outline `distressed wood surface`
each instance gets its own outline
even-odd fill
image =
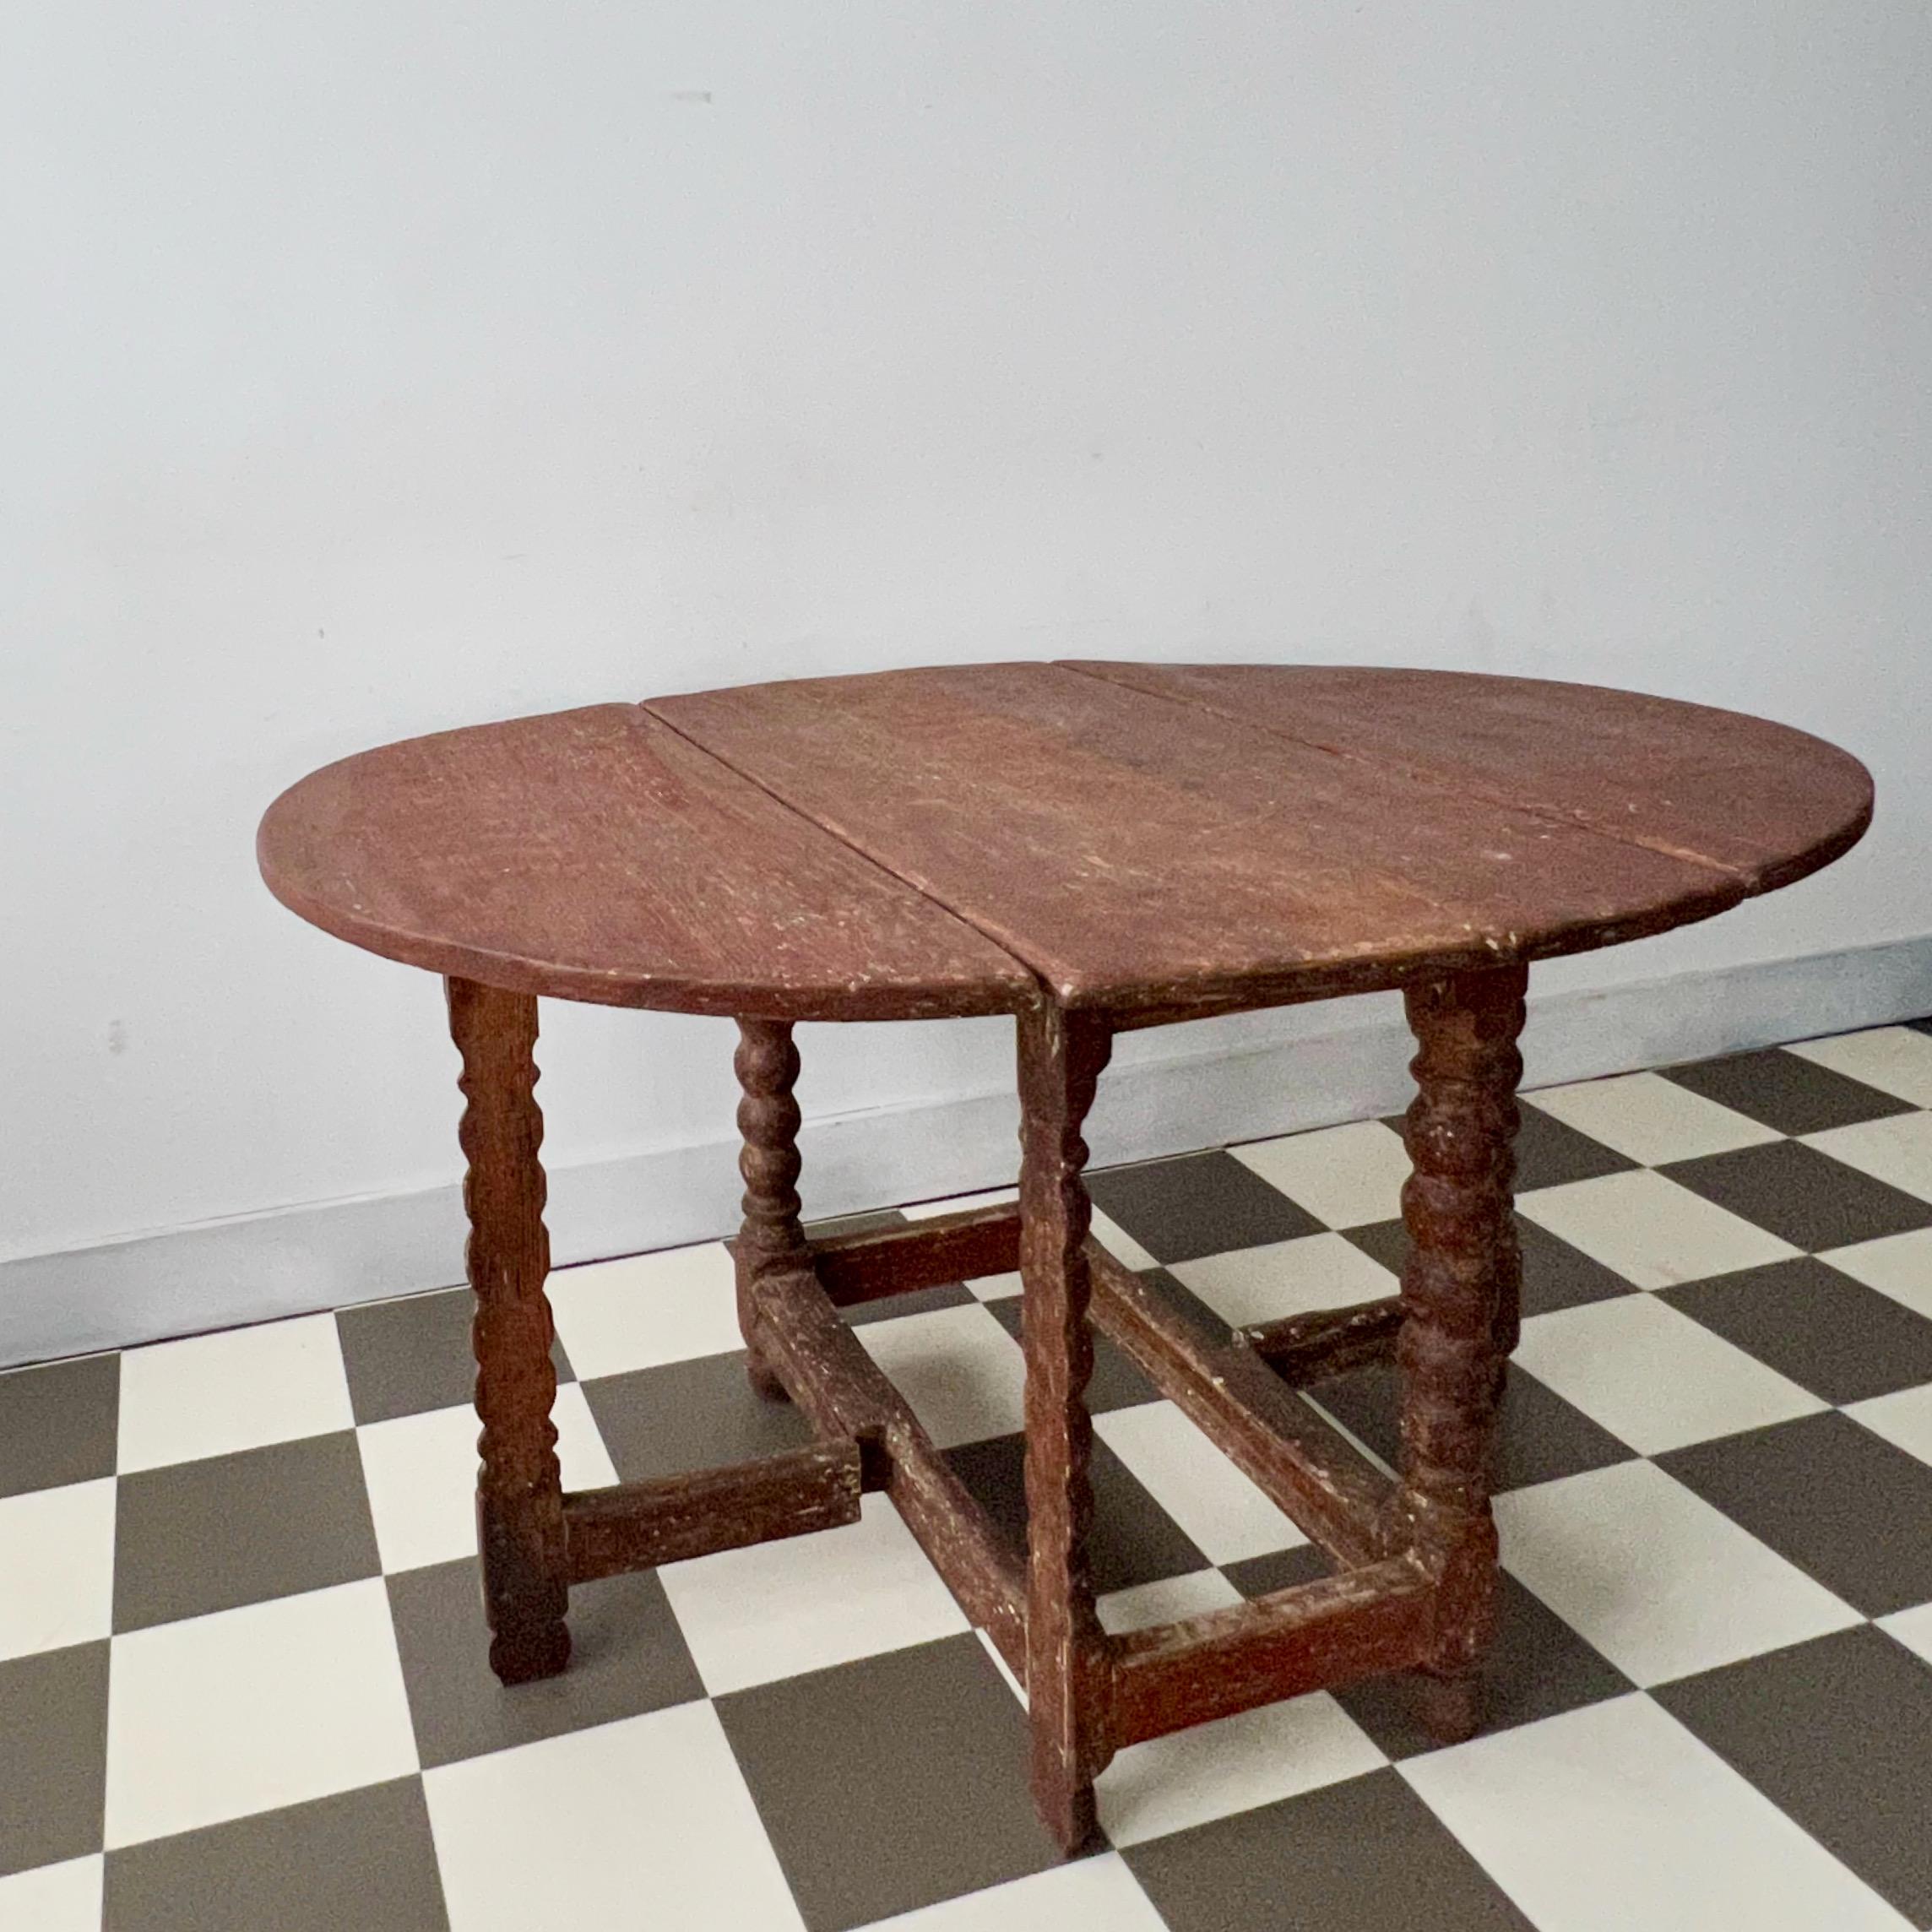
[[[1412,1065],[1418,1087],[1403,1128],[1413,1169],[1403,1188],[1402,1209],[1412,1246],[1402,1275],[1403,1324],[1396,1351],[1401,1386],[1401,1480],[1396,1506],[1414,1553],[1435,1579],[1434,1639],[1427,1664],[1435,1684],[1425,1686],[1425,1718],[1446,1742],[1470,1734],[1480,1719],[1477,1666],[1495,1620],[1497,1539],[1490,1501],[1503,1373],[1519,1317],[1521,1266],[1511,1197],[1527,970],[1519,966],[1459,975],[1408,988],[1404,1002],[1419,1049]]]
[[[1409,1559],[1397,1556],[1186,1620],[1130,1632],[1110,1641],[1111,1721],[1116,1748],[1274,1701],[1410,1665],[1428,1641],[1431,1587],[1426,1574]]]
[[[845,1306],[931,1287],[1014,1272],[1019,1267],[1020,1210],[1017,1204],[1004,1204],[929,1217],[909,1225],[862,1229],[811,1242],[811,1253],[817,1277],[835,1305]]]
[[[1092,1782],[1110,1756],[1104,1715],[1105,1648],[1096,1613],[1088,1544],[1094,1506],[1089,1471],[1093,1431],[1084,1392],[1093,1369],[1088,1229],[1091,1211],[1083,1175],[1088,1151],[1081,1132],[1112,1044],[1103,1020],[1045,1007],[1018,1023],[1018,1079],[1022,1110],[1020,1269],[1023,1298],[1025,1486],[1028,1527],[1027,1670],[1033,1792],[1041,1818],[1068,1853],[1091,1841],[1098,1827]]]
[[[1382,1520],[1392,1494],[1389,1481],[1347,1438],[1242,1343],[1223,1342],[1204,1334],[1152,1285],[1090,1240],[1087,1254],[1094,1285],[1093,1312],[1097,1325],[1130,1354],[1151,1380],[1305,1533],[1343,1565],[1364,1563],[1382,1553]]]
[[[768,1361],[757,1332],[760,1283],[808,1266],[810,1251],[802,1228],[797,1182],[802,1165],[797,1140],[802,1116],[794,1092],[800,1063],[789,1022],[741,1019],[734,1067],[741,1088],[736,1118],[741,1137],[740,1170],[744,1186],[741,1231],[732,1245],[737,1316],[746,1349],[746,1371],[752,1387],[768,1400],[783,1400],[786,1391]]]
[[[1728,785],[1751,799],[1759,871],[1604,830],[1581,811],[1555,811],[1533,784],[1514,803],[1508,730],[1480,735],[1492,700],[1504,722],[1515,719],[1513,681],[1446,680],[1444,706],[1501,761],[1481,784],[1420,769],[1391,726],[1374,752],[1345,755],[1251,719],[1064,666],[1029,663],[950,667],[761,685],[651,701],[656,714],[902,879],[969,920],[1040,974],[1059,1003],[1165,1018],[1397,985],[1421,974],[1561,953],[1624,941],[1708,915],[1826,858],[1858,836],[1870,805],[1861,767],[1830,746],[1751,719],[1644,700],[1654,762],[1688,770],[1708,746],[1707,814]],[[1608,822],[1628,794],[1604,775],[1594,819]],[[1571,708],[1581,715],[1615,694],[1581,694]],[[1258,667],[1259,687],[1294,671]],[[1563,755],[1557,740],[1542,748],[1545,765]]]
[[[465,1264],[475,1300],[472,1334],[477,1368],[474,1399],[481,1427],[476,1505],[480,1567],[493,1671],[507,1684],[556,1674],[568,1662],[567,1540],[551,1408],[557,1385],[550,1353],[554,1332],[545,1289],[550,1254],[543,1214],[547,1186],[540,1159],[542,1118],[535,1098],[537,1005],[532,997],[453,978],[446,986],[451,1032],[462,1059],[460,1144],[468,1162],[462,1192],[469,1225]]]
[[[1403,1317],[1403,1305],[1398,1294],[1344,1307],[1312,1311],[1247,1327],[1238,1331],[1238,1337],[1289,1384],[1296,1387],[1392,1358]]]
[[[564,1494],[569,1581],[573,1585],[729,1549],[850,1524],[860,1517],[861,1456],[855,1442],[819,1442],[752,1462],[588,1491]]]
[[[1870,818],[1871,776],[1856,758],[1810,734],[1737,712],[1591,685],[1472,674],[1335,666],[1140,665],[1067,660],[1070,667],[1151,694],[1180,699],[1307,745],[1416,773],[1461,795],[1509,804],[1587,826],[1618,840],[1688,858],[1735,873],[1746,892],[1770,891],[1827,863],[1855,840]]]
[[[724,1015],[846,1019],[932,1017],[1012,1010],[1032,997],[1033,983],[1021,966],[967,925],[730,772],[636,706],[611,704],[447,732],[389,745],[323,768],[275,800],[258,830],[258,856],[269,887],[295,912],[338,936],[392,959],[520,991],[594,1002]]]

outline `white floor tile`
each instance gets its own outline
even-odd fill
[[[1399,1767],[1402,1774],[1541,1932],[1904,1932],[1908,1923],[1700,1741],[1647,1698],[1632,1695],[1412,1759]]]
[[[864,1498],[860,1523],[665,1566],[658,1572],[707,1690],[715,1695],[962,1632],[970,1625],[886,1497],[874,1494]]]
[[[985,1307],[976,1303],[866,1323],[853,1331],[940,1447],[947,1447],[1018,1431],[1023,1425],[1024,1357],[1017,1342]]]
[[[110,1669],[105,1843],[110,1849],[414,1772],[417,1759],[384,1584],[374,1578],[144,1630],[115,1638]]]
[[[1516,1359],[1520,1366],[1638,1452],[1649,1455],[1821,1411],[1828,1404],[1665,1302],[1648,1294],[1632,1294],[1551,1312],[1524,1321]]]
[[[736,1319],[733,1263],[723,1242],[712,1242],[552,1272],[546,1289],[557,1328],[576,1376],[585,1380],[737,1349],[743,1346]]]
[[[1327,1693],[1319,1691],[1136,1745],[1119,1753],[1097,1782],[1096,1793],[1102,1826],[1115,1845],[1132,1845],[1378,1769],[1388,1762],[1384,1754]]]
[[[975,1628],[974,1634],[1009,1690],[1023,1711],[1028,1707],[1026,1690],[985,1630]]]
[[[687,1932],[796,1932],[803,1924],[713,1708],[699,1701],[442,1767],[425,1774],[424,1785],[453,1932],[587,1932],[590,1927],[649,1926]]]
[[[1300,1545],[1308,1540],[1298,1527],[1221,1452],[1198,1427],[1170,1403],[1162,1401],[1109,1412],[1094,1418],[1094,1430],[1209,1560],[1220,1565]]]
[[[1932,1385],[1913,1387],[1845,1406],[1844,1413],[1880,1436],[1924,1462],[1932,1464]]]
[[[1880,1627],[1929,1663],[1932,1663],[1932,1604],[1896,1613],[1876,1620]]]
[[[1096,1608],[1103,1629],[1114,1635],[1179,1620],[1237,1604],[1243,1600],[1239,1591],[1218,1569],[1209,1569],[1156,1581],[1099,1597]]]
[[[1777,1131],[1653,1072],[1644,1072],[1542,1089],[1524,1098],[1542,1111],[1626,1157],[1653,1166],[1772,1142],[1782,1137]]]
[[[116,1490],[112,1478],[40,1490],[0,1500],[0,1659],[103,1638],[111,1630]]]
[[[104,1859],[97,1854],[37,1868],[0,1879],[0,1925],[11,1932],[100,1932],[102,1914]]]
[[[1016,1270],[997,1275],[971,1278],[965,1284],[975,1297],[983,1301],[1007,1299],[1022,1294],[1023,1284],[1020,1273]]]
[[[1138,1273],[1160,1265],[1153,1256],[1108,1215],[1095,1208],[1092,1210],[1089,1234],[1097,1243],[1129,1269]]]
[[[1809,1146],[1923,1200],[1932,1201],[1932,1113],[1921,1111],[1896,1115],[1800,1137]]]
[[[1932,1107],[1932,1037],[1908,1027],[1893,1026],[1791,1045],[1788,1051],[1921,1107]]]
[[[1495,1503],[1506,1567],[1636,1683],[1653,1685],[1845,1628],[1860,1621],[1855,1611],[1653,1464],[1634,1461],[1508,1493]]]
[[[1166,1932],[1166,1925],[1118,1854],[1110,1853],[1079,1860],[951,1901],[871,1924],[864,1932]]]
[[[333,1315],[322,1314],[129,1349],[121,1358],[117,1467],[122,1473],[260,1446],[354,1426],[350,1402]]]
[[[1818,1259],[1932,1319],[1932,1229],[1912,1230],[1819,1253]]]
[[[1332,1231],[1170,1265],[1170,1272],[1231,1325],[1240,1327],[1315,1311],[1338,1308],[1394,1295],[1400,1289],[1397,1277],[1339,1235]]]
[[[415,1414],[363,1426],[356,1434],[383,1568],[393,1573],[475,1554],[476,1544],[475,1506],[479,1425],[474,1409],[465,1406]],[[615,1484],[618,1479],[579,1385],[570,1383],[560,1387],[552,1412],[563,1486],[567,1490],[594,1489]]]
[[[1615,1271],[1639,1288],[1653,1289],[1788,1258],[1799,1251],[1790,1244],[1657,1173],[1639,1170],[1525,1192],[1517,1197],[1517,1208],[1527,1218]]]
[[[1379,1121],[1368,1120],[1229,1148],[1231,1154],[1332,1229],[1355,1227],[1395,1218],[1400,1214],[1400,1191],[1411,1167],[1401,1135]]]

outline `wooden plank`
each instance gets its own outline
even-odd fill
[[[1286,1382],[1296,1387],[1370,1363],[1392,1359],[1403,1319],[1402,1299],[1397,1294],[1347,1307],[1310,1312],[1237,1330],[1238,1338]]]
[[[1693,858],[1736,874],[1751,893],[1772,890],[1820,867],[1849,847],[1870,822],[1871,776],[1855,757],[1807,733],[1740,713],[1591,685],[1461,673],[1347,666],[1142,665],[1070,659],[1067,666],[1143,692],[1186,701],[1247,727],[1261,726],[1300,743],[1421,775],[1463,796],[1534,810],[1657,851]]]
[[[919,1018],[1018,1010],[1035,996],[1030,975],[982,936],[719,764],[635,705],[605,705],[407,740],[327,766],[284,793],[264,815],[257,844],[263,875],[275,895],[307,920],[382,956],[516,991],[610,1004],[775,1019]]]
[[[1111,1740],[1117,1748],[1275,1701],[1409,1665],[1420,1655],[1427,1636],[1433,1585],[1421,1570],[1406,1558],[1397,1558],[1293,1587],[1238,1605],[1111,1638]]]
[[[1004,1204],[936,1216],[908,1225],[864,1229],[811,1242],[811,1253],[820,1282],[834,1305],[842,1307],[919,1289],[1013,1272],[1019,1265],[1020,1218],[1018,1205]]]
[[[651,701],[651,710],[922,892],[954,910],[1039,973],[1063,1005],[1171,1014],[1399,984],[1419,972],[1557,954],[1653,933],[1735,904],[1745,882],[1730,870],[1607,837],[1587,826],[1477,797],[1387,764],[1340,755],[1238,720],[1061,666],[1030,664],[965,666],[785,682]]]
[[[989,1635],[1018,1677],[1024,1680],[1026,1576],[1022,1555],[1011,1548],[917,1421],[905,1402],[838,1316],[813,1275],[802,1272],[758,1283],[757,1344],[814,1430],[825,1440],[855,1440],[860,1449],[863,1488],[884,1490],[969,1618]]]
[[[1097,1324],[1131,1354],[1146,1373],[1308,1535],[1342,1564],[1357,1566],[1380,1555],[1378,1527],[1392,1494],[1392,1484],[1335,1428],[1242,1344],[1214,1343],[1164,1300],[1157,1290],[1089,1240],[1087,1251],[1094,1283],[1093,1313]]]
[[[572,1585],[735,1548],[855,1522],[860,1514],[860,1455],[855,1441],[822,1441],[750,1463],[567,1495],[562,1499]]]

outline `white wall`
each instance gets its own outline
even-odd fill
[[[294,1204],[439,1186],[455,1174],[453,1069],[432,981],[324,940],[273,905],[252,874],[252,823],[272,794],[317,762],[403,733],[536,708],[776,675],[967,657],[1089,654],[1402,660],[1622,682],[1799,721],[1858,750],[1880,777],[1880,828],[1844,866],[1713,925],[1544,973],[1571,990],[1932,933],[1932,786],[1926,782],[1931,24],[1921,0],[1293,6],[1121,0],[1041,6],[353,0],[286,5],[27,0],[0,15],[0,435],[5,768],[0,774],[0,1256],[25,1256]],[[729,1130],[728,1030],[712,1022],[556,1009],[544,1054],[553,1156],[561,1168],[714,1140]],[[818,1116],[999,1088],[1008,1070],[1000,1026],[815,1032],[805,1096]]]

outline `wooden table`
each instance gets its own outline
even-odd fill
[[[1870,822],[1871,782],[1858,761],[1814,737],[1748,716],[1587,687],[1411,670],[1082,663],[990,665],[768,684],[512,720],[396,743],[321,769],[274,801],[258,836],[263,876],[285,904],[350,942],[444,976],[462,1079],[481,1457],[477,1511],[492,1668],[508,1684],[563,1669],[573,1583],[855,1520],[862,1490],[884,1490],[960,1601],[1028,1689],[1036,1803],[1069,1850],[1094,1834],[1093,1779],[1121,1746],[1367,1673],[1413,1670],[1435,1734],[1463,1737],[1479,1722],[1476,1666],[1493,1621],[1497,1552],[1488,1493],[1501,1374],[1517,1337],[1519,1264],[1509,1208],[1528,963],[1662,931],[1802,877],[1848,849]],[[752,1381],[810,1419],[814,1445],[746,1465],[573,1495],[558,1479],[534,1045],[539,996],[735,1018],[745,1218],[733,1248]],[[1089,1239],[1082,1126],[1116,1032],[1201,1016],[1397,986],[1419,1044],[1403,1208],[1413,1248],[1397,1298],[1209,1337]],[[793,1023],[1013,1013],[1023,1115],[1019,1203],[812,1242],[801,1232]],[[1110,1636],[1098,1625],[1088,1566],[1091,1320],[1332,1559],[1335,1574],[1185,1621]],[[837,1313],[841,1305],[1018,1267],[1024,1291],[1026,1548],[1009,1546]],[[1339,1368],[1392,1355],[1401,1370],[1402,1468],[1392,1480],[1297,1391]]]

